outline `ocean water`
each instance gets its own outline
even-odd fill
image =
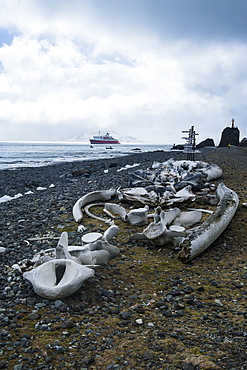
[[[172,145],[123,144],[117,145],[111,145],[112,149],[108,149],[106,145],[101,144],[90,146],[90,144],[74,143],[69,143],[51,142],[47,143],[39,142],[0,142],[0,170],[6,169],[10,169],[14,170],[19,168],[28,167],[34,167],[50,165],[56,163],[70,162],[74,161],[91,160],[106,158],[112,158],[132,154],[136,152],[134,149],[139,148],[141,152],[155,151],[158,150],[170,151]]]

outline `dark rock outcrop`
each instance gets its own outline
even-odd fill
[[[173,146],[171,149],[176,150],[184,150],[184,145],[180,144],[175,145],[174,143]]]
[[[209,138],[205,139],[206,140],[200,142],[200,143],[196,145],[197,150],[198,149],[206,147],[215,147],[215,144],[213,139],[212,138]]]
[[[240,143],[240,146],[243,147],[247,147],[247,138],[243,138]]]
[[[234,127],[234,119],[232,119],[232,127],[226,127],[223,131],[221,135],[221,139],[220,142],[219,147],[227,147],[230,143],[230,145],[239,146],[239,140],[240,132],[238,128],[236,127]]]

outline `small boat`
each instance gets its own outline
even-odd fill
[[[120,144],[119,140],[113,137],[107,132],[104,136],[101,136],[100,134],[97,136],[93,136],[93,138],[91,139],[89,139],[91,144]]]

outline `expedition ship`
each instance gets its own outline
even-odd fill
[[[97,136],[93,136],[93,138],[91,139],[89,139],[91,144],[120,144],[119,140],[115,138],[113,138],[108,132],[103,136],[99,135]]]

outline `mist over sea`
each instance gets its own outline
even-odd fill
[[[135,144],[129,144],[111,145],[112,149],[109,149],[110,145],[100,144],[94,145],[91,148],[90,144],[80,143],[71,143],[51,142],[47,143],[39,142],[0,142],[0,170],[7,169],[15,169],[27,167],[36,167],[50,165],[57,163],[71,162],[75,161],[94,160],[105,158],[112,158],[132,154],[139,151],[134,149],[140,149],[141,152],[155,151],[159,150],[170,151],[172,145],[161,145]]]

